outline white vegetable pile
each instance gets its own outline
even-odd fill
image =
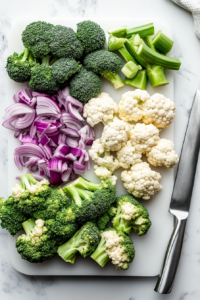
[[[34,91],[30,88],[22,89],[15,94],[13,98],[15,103],[8,107],[4,116],[3,126],[15,132],[14,136],[21,142],[21,146],[17,147],[14,152],[14,162],[21,171],[25,166],[39,181],[45,176],[49,178],[51,184],[59,184],[63,181],[66,182],[74,179],[79,175],[83,175],[85,171],[90,168],[89,156],[85,146],[92,145],[95,138],[94,130],[88,125],[83,125],[83,104],[77,100],[70,96],[69,89],[67,86],[66,88],[57,92],[57,94],[51,96]]]
[[[122,98],[118,105],[114,101],[107,93],[102,93],[97,97],[92,99],[85,105],[83,115],[92,127],[101,122],[105,125],[100,139],[95,140],[89,152],[90,157],[97,165],[94,166],[95,174],[102,179],[111,178],[115,184],[118,178],[112,174],[114,171],[121,167],[125,169],[121,174],[121,178],[127,191],[138,198],[149,199],[163,188],[160,184],[161,176],[158,172],[153,171],[148,163],[142,161],[142,155],[145,154],[149,163],[154,166],[164,166],[171,169],[179,160],[178,156],[173,149],[174,146],[171,140],[160,139],[159,134],[161,129],[169,127],[175,116],[175,104],[163,95],[157,93],[152,96],[149,95],[147,91],[137,89],[134,91],[130,91],[122,95]],[[111,153],[114,151],[116,155]],[[136,121],[141,121],[135,124]]]

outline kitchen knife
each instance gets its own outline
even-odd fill
[[[176,177],[169,210],[170,213],[174,215],[176,219],[175,226],[166,251],[161,273],[156,284],[155,291],[161,294],[168,294],[171,292],[179,262],[183,241],[186,223],[189,213],[190,204],[198,159],[198,157],[200,146],[200,91],[197,90],[193,103],[187,127],[183,144]]]

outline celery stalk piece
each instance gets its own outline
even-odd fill
[[[137,60],[142,67],[146,68],[147,66],[147,62],[142,58],[138,55],[137,50],[138,52],[138,47],[134,45],[134,41],[132,40],[127,40],[125,43],[125,45],[130,54]]]
[[[156,49],[153,43],[153,38],[151,36],[147,36],[149,37],[146,37],[146,40],[148,47],[154,51],[156,51]]]
[[[122,56],[126,62],[132,61],[136,64],[138,64],[136,61],[131,55],[126,48],[126,47],[127,46],[123,45],[124,46],[118,49],[119,52]]]
[[[140,65],[136,65],[134,62],[130,61],[131,62],[126,63],[122,69],[123,70],[121,70],[124,75],[128,78],[131,79],[135,77],[138,72],[138,71],[142,69]]]
[[[163,34],[161,30],[160,31],[159,30],[153,39],[153,43],[154,47],[162,52],[162,53],[167,54],[171,49],[173,45],[173,41],[164,34]]]
[[[123,86],[124,84],[122,80],[119,75],[110,71],[104,71],[106,72],[102,72],[101,75],[112,83],[115,89],[117,89]]]
[[[146,45],[145,44],[141,44],[139,47],[137,54],[141,59],[153,65],[158,65],[163,67],[166,69],[179,70],[181,65],[180,59],[167,56],[165,56],[156,52],[151,49]]]
[[[122,37],[126,36],[126,32],[127,26],[123,26],[119,27],[109,28],[107,32],[110,34],[111,34],[116,37]]]
[[[165,76],[164,69],[163,67],[155,65],[148,65],[147,68],[147,76],[150,82],[152,87],[163,86],[169,84]]]
[[[113,51],[118,49],[122,47],[126,41],[128,39],[124,38],[118,38],[114,36],[111,35],[108,42],[108,49],[109,51]]]
[[[147,80],[146,70],[142,70],[138,72],[136,76],[132,79],[130,79],[126,78],[124,82],[124,83],[140,89],[145,90],[146,90]]]
[[[127,29],[126,32],[127,38],[129,38],[134,34],[139,34],[141,38],[144,37],[154,35],[154,27],[153,23],[151,23],[137,27],[131,28],[132,29]]]

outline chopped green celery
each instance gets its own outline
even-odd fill
[[[125,43],[125,45],[130,54],[137,60],[142,67],[146,68],[147,66],[147,62],[139,56],[137,52],[138,50],[138,45],[137,47],[134,43],[134,39],[129,39],[131,40],[127,40]]]
[[[163,67],[166,69],[179,70],[181,65],[180,59],[167,56],[165,56],[161,54],[156,52],[151,49],[145,44],[141,44],[139,47],[137,54],[140,58],[144,60],[153,65],[158,65]]]
[[[107,32],[110,34],[111,34],[116,37],[122,37],[126,36],[126,32],[127,26],[123,26],[119,27],[109,28]]]
[[[167,54],[171,49],[173,45],[173,41],[164,34],[163,34],[161,30],[160,31],[159,30],[153,39],[153,43],[154,47],[162,52],[162,53]]]
[[[148,47],[154,51],[156,51],[156,50],[153,43],[153,38],[149,36],[145,38],[147,39],[146,40]]]
[[[122,47],[127,39],[125,38],[118,38],[114,36],[111,35],[108,42],[108,49],[109,51],[113,51],[118,49]]]
[[[145,90],[146,90],[147,81],[147,77],[146,70],[140,70],[137,74],[133,79],[126,78],[124,82],[124,83],[140,89]]]
[[[122,80],[119,75],[110,71],[105,71],[101,73],[101,75],[111,82],[113,85],[115,89],[117,89],[123,86],[124,84]]]
[[[163,86],[169,84],[165,76],[164,69],[163,67],[156,65],[150,65],[150,63],[147,67],[147,76],[150,82],[152,87],[161,86]]]
[[[153,23],[151,23],[137,27],[131,28],[132,29],[127,29],[126,32],[127,38],[129,38],[134,34],[138,34],[141,36],[139,37],[144,37],[154,35],[154,27]]]
[[[35,221],[35,219],[31,218],[26,221],[22,223],[22,226],[24,230],[27,235],[31,233],[32,232],[34,227],[36,226]]]
[[[126,47],[127,46],[123,45],[124,46],[118,49],[119,52],[122,56],[126,62],[132,61],[136,64],[138,64],[136,61],[131,55],[126,48]]]
[[[138,71],[142,69],[140,65],[136,65],[134,62],[130,61],[131,62],[126,63],[122,69],[123,70],[121,70],[124,75],[128,78],[130,78],[130,79],[135,77],[138,72]]]

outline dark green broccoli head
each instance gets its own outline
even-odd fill
[[[25,231],[26,234],[19,236],[16,242],[16,247],[19,254],[21,255],[22,259],[24,259],[32,263],[40,263],[48,259],[52,258],[55,254],[57,250],[58,244],[57,246],[57,241],[49,235],[48,230],[44,225],[44,222],[41,220],[37,220],[36,219],[36,224],[34,219],[30,219],[23,223],[23,227]]]
[[[26,49],[19,55],[16,53],[15,53],[7,58],[7,60],[6,69],[8,74],[11,79],[17,82],[25,82],[29,80],[31,76],[31,68],[35,66],[36,64],[36,62],[31,59],[29,59],[29,51],[30,50]]]
[[[51,50],[52,54],[59,58],[64,57],[66,58],[69,57],[79,60],[82,57],[83,53],[83,47],[80,42],[77,38],[75,33],[73,29],[65,26],[58,25],[54,27],[52,31],[53,35],[53,39],[49,46]]]
[[[80,71],[80,67],[78,63],[75,59],[71,58],[59,58],[52,66],[52,74],[55,80],[59,83],[63,83],[68,80],[68,78],[72,76],[74,74]]]
[[[98,246],[95,251],[91,256],[91,258],[95,260],[101,267],[104,267],[106,263],[110,260],[111,260],[114,265],[115,265],[116,269],[121,269],[125,270],[129,268],[129,264],[133,261],[135,255],[135,251],[132,240],[124,233],[113,228],[108,228],[101,232],[101,240]],[[118,255],[117,260],[115,254],[117,251]]]
[[[54,28],[54,25],[46,22],[38,21],[39,22],[34,22],[28,25],[24,31],[22,33],[22,41],[25,47],[29,49],[32,53],[35,58],[42,58],[49,54],[50,52],[49,43],[54,40],[53,39],[53,33],[52,29]]]
[[[22,200],[21,197],[18,203],[18,207],[19,209],[22,213],[26,213],[30,215],[33,215],[35,211],[43,209],[45,204],[45,199],[44,197],[34,196],[29,196],[31,197]]]
[[[99,25],[94,22],[90,21],[84,21],[77,24],[77,32],[76,34],[78,38],[81,42],[84,49],[84,54],[87,54],[91,52],[102,48],[103,47],[104,47],[106,39],[104,31]]]
[[[32,67],[31,74],[31,78],[29,82],[29,86],[34,90],[43,93],[52,94],[56,93],[59,89],[60,88],[58,83],[55,80],[52,74],[52,72],[51,68],[43,65],[40,65],[33,68]]]
[[[86,257],[93,253],[100,241],[101,235],[100,237],[100,232],[95,224],[91,222],[88,222],[82,226],[72,237],[72,238],[58,248],[58,253],[61,257],[63,259],[67,262],[74,263],[78,252],[84,257]]]
[[[25,214],[20,211],[18,207],[18,203],[16,201],[15,203],[14,197],[10,196],[7,200],[4,200],[4,198],[0,198],[0,213],[1,227],[6,229],[8,230],[10,234],[14,236],[16,233],[22,229],[22,223],[28,219],[29,218],[28,214]]]
[[[132,227],[134,231],[138,233],[138,235],[142,235],[146,234],[149,229],[151,225],[151,221],[149,219],[149,215],[148,210],[131,195],[127,194],[116,198],[117,213],[116,214],[112,221],[113,225],[113,227],[119,230],[128,234],[130,233]]]
[[[111,220],[114,218],[117,212],[117,209],[114,202],[114,205],[111,206],[107,212],[108,215]]]
[[[66,240],[73,236],[73,235],[77,230],[79,226],[77,225],[79,224],[72,222],[66,220],[70,219],[68,216],[61,212],[58,212],[58,213],[55,219],[51,219],[46,221],[45,224],[51,234],[51,236],[58,237],[56,236],[63,237],[63,240]],[[67,219],[63,219],[64,215],[66,218]]]
[[[36,219],[43,219],[41,220],[54,219],[56,216],[57,212],[61,210],[63,208],[65,208],[69,206],[69,200],[67,196],[65,194],[62,189],[51,189],[51,191],[50,195],[48,195],[44,202],[44,204],[40,211],[39,209],[33,213],[33,217]]]
[[[85,68],[81,67],[80,72],[74,75],[70,82],[70,95],[72,96],[84,104],[88,102],[91,98],[95,97],[100,94],[100,90],[102,85],[102,81],[101,80],[97,75],[90,71],[87,71]]]
[[[103,230],[105,229],[108,222],[109,222],[110,218],[108,214],[109,213],[106,213],[101,216],[97,218],[96,222],[97,226],[99,229],[99,230]]]
[[[106,72],[118,73],[118,72],[121,68],[123,64],[122,61],[119,56],[112,52],[110,52],[106,50],[99,50],[89,54],[84,58],[83,63],[84,67],[89,71],[91,71],[97,74],[103,74]]]

